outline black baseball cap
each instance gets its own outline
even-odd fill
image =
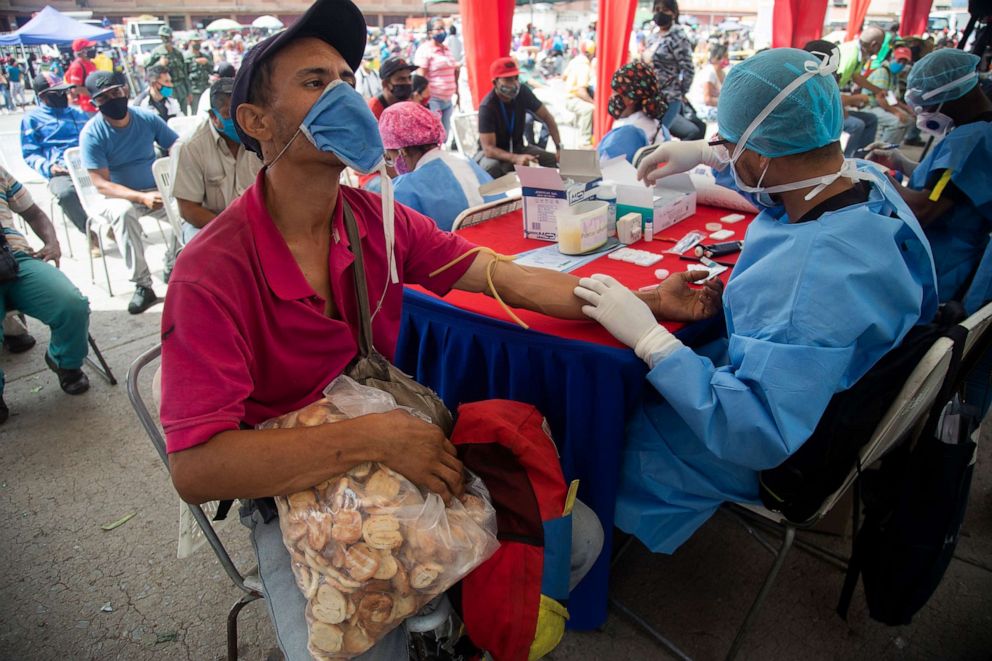
[[[47,91],[63,92],[70,89],[74,86],[59,79],[49,74],[37,74],[32,81],[32,88],[37,95]]]
[[[108,90],[118,87],[124,87],[126,83],[121,75],[116,73],[99,70],[88,75],[85,81],[85,86],[90,96],[94,97]]]
[[[380,78],[384,80],[396,73],[404,70],[413,71],[419,68],[415,65],[409,64],[404,58],[395,56],[385,59],[380,67]]]
[[[335,48],[343,57],[349,66],[355,70],[361,65],[367,40],[367,26],[361,11],[351,0],[317,0],[300,18],[288,28],[256,44],[245,56],[235,77],[231,103],[231,115],[235,120],[235,128],[245,147],[262,157],[261,148],[255,139],[247,135],[238,124],[236,119],[238,106],[246,102],[252,78],[258,66],[290,42],[298,38],[313,37],[324,41]]]
[[[221,78],[234,78],[236,74],[236,69],[232,64],[225,61],[216,64],[213,70],[213,73]]]
[[[209,96],[211,108],[215,107],[215,102],[218,97],[231,95],[234,87],[234,80],[231,78],[220,78],[212,84],[209,89]]]

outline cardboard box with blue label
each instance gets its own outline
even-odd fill
[[[603,182],[615,186],[617,195],[617,218],[632,212],[642,215],[642,224],[648,219],[652,220],[655,233],[665,229],[678,222],[695,214],[697,201],[697,194],[689,174],[674,175],[660,179],[652,189],[637,180],[637,173],[633,166],[622,156],[603,162],[601,170]]]
[[[515,166],[522,190],[524,233],[526,238],[550,241],[557,241],[557,221],[556,214],[559,209],[594,197],[601,180],[601,175],[597,152],[591,150],[561,150],[560,169],[524,166]]]

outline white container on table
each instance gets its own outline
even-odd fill
[[[574,255],[590,252],[604,245],[608,238],[608,217],[609,203],[602,201],[584,201],[574,205],[560,208],[556,213],[558,246],[560,253]]]

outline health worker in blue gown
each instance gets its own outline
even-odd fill
[[[947,47],[931,53],[914,65],[908,77],[906,99],[917,114],[917,124],[923,134],[934,136],[937,141],[923,160],[917,163],[898,149],[886,150],[875,144],[867,157],[909,176],[909,186],[899,190],[919,220],[931,244],[937,273],[941,301],[960,300],[971,314],[992,297],[992,248],[989,243],[989,234],[992,229],[992,103],[980,88],[977,70],[980,60],[976,55]]]
[[[643,405],[629,419],[615,523],[656,551],[672,553],[726,501],[758,502],[758,472],[779,465],[808,439],[833,396],[856,382],[916,324],[931,320],[938,306],[933,261],[923,231],[904,201],[873,163],[845,161],[839,142],[843,119],[838,87],[833,76],[837,59],[821,58],[797,49],[774,49],[757,54],[730,70],[720,95],[717,142],[664,143],[641,170],[643,179],[661,164],[667,172],[686,171],[704,162],[729,171],[738,189],[749,194],[764,208],[747,230],[744,247],[722,298],[728,340],[694,352],[655,322],[647,306],[607,275],[583,279],[575,294],[589,302],[583,310],[628,346],[650,367]]]
[[[448,231],[459,214],[469,208],[505,197],[504,195],[481,196],[479,186],[492,181],[492,177],[473,161],[462,156],[442,149],[446,135],[438,116],[422,105],[412,102],[400,102],[387,107],[380,116],[379,127],[387,157],[399,175],[393,182],[395,200],[433,219],[441,229]]]

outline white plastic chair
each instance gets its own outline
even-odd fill
[[[992,303],[988,303],[962,322],[959,324],[968,330],[968,334],[962,356],[962,360],[967,359],[972,351],[978,345],[979,341],[985,337],[992,325]]]
[[[104,198],[97,190],[91,179],[87,170],[82,165],[80,148],[75,147],[67,150],[64,154],[64,159],[78,197],[83,208],[87,215],[85,233],[88,238],[91,233],[96,235],[101,253],[108,293],[113,296],[105,248],[102,240],[106,230],[111,224],[101,213]],[[95,276],[92,253],[88,251],[91,276],[91,282],[95,282]]]
[[[157,159],[152,166],[152,172],[158,189],[163,199],[163,206],[172,229],[180,246],[183,245],[182,219],[177,201],[173,194],[174,174],[173,158],[170,156]]]
[[[468,158],[473,158],[478,150],[479,137],[478,126],[478,112],[470,112],[468,113],[460,113],[453,115],[451,124],[454,135],[455,142],[460,152]]]
[[[467,209],[458,215],[453,222],[451,232],[484,222],[522,208],[523,203],[521,197],[515,196],[489,202]]]
[[[203,116],[193,115],[187,116],[178,116],[171,118],[167,121],[167,125],[182,138],[195,130],[199,123],[206,120]]]

